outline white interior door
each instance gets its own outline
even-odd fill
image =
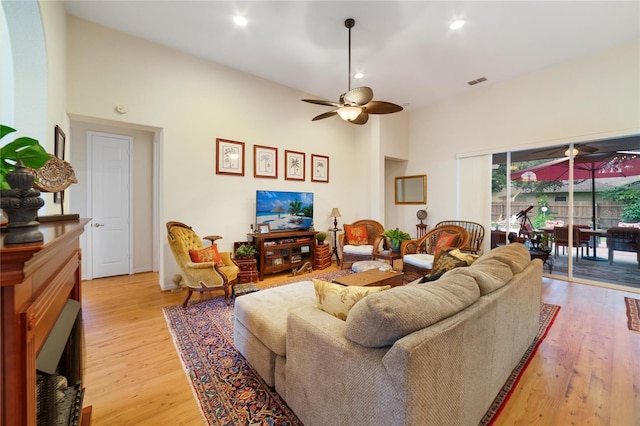
[[[91,279],[133,273],[131,227],[132,222],[131,183],[132,145],[133,141],[131,137],[93,132],[88,132],[88,174],[89,178],[88,211],[92,220],[89,240]]]

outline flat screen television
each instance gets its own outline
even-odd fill
[[[311,228],[313,220],[313,193],[309,192],[296,192],[270,191],[256,190],[256,222],[258,225],[263,224],[269,224],[270,232],[287,231],[296,231],[307,230]]]

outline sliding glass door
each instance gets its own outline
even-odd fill
[[[521,241],[532,248],[532,253],[543,251],[534,257],[546,258],[545,273],[562,278],[602,282],[640,288],[640,273],[637,254],[640,244],[634,237],[640,230],[640,137],[583,144],[495,154],[493,158],[492,195],[492,239]],[[617,228],[630,228],[625,233],[615,234]],[[620,242],[620,238],[629,240]]]

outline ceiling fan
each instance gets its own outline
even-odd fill
[[[338,102],[310,99],[302,99],[302,101],[315,104],[334,107],[334,109],[314,117],[311,121],[316,121],[338,115],[344,120],[354,124],[361,125],[367,123],[370,114],[386,114],[399,112],[404,109],[400,106],[389,102],[379,101],[373,101],[373,90],[365,86],[351,89],[351,29],[355,24],[354,18],[347,18],[344,24],[349,31],[348,58],[348,71],[349,75],[348,82],[348,91],[340,95]]]

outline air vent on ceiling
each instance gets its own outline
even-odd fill
[[[487,78],[483,77],[480,77],[480,78],[470,81],[467,84],[472,86],[473,85],[487,81]]]

